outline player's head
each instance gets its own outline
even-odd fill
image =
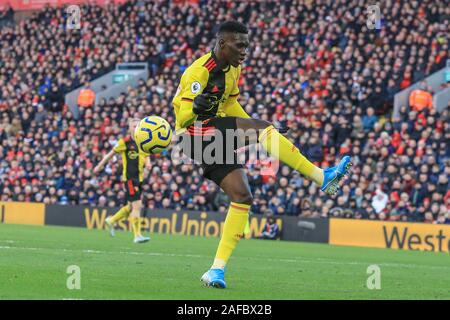
[[[249,45],[248,29],[245,25],[239,22],[235,21],[227,21],[220,25],[217,37],[215,52],[219,58],[226,64],[230,64],[234,67],[238,67],[245,59]]]
[[[133,117],[128,120],[128,131],[130,135],[130,136],[134,138],[134,131],[137,125],[139,124],[140,120],[141,119]]]

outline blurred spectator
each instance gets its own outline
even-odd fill
[[[10,26],[13,24],[14,16],[14,12],[12,8],[7,4],[3,11],[1,9],[0,12],[0,28],[7,27],[5,26]]]
[[[366,132],[373,129],[375,124],[378,120],[377,116],[375,115],[374,114],[374,109],[369,107],[367,110],[366,114],[363,118],[362,121],[363,127]]]
[[[388,198],[387,194],[382,191],[381,189],[377,189],[373,198],[372,199],[372,206],[377,214],[381,213],[385,208],[388,202]]]
[[[448,218],[448,213],[447,215],[444,213],[440,213],[438,216],[438,217],[435,223],[438,224],[450,224],[450,218]]]

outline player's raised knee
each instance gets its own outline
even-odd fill
[[[236,192],[230,197],[232,202],[245,204],[250,205],[252,205],[253,201],[253,197],[251,193],[245,192]]]

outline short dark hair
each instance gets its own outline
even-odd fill
[[[218,34],[225,33],[223,32],[239,33],[246,34],[249,32],[248,31],[247,27],[243,24],[237,21],[231,20],[232,21],[227,21],[223,23],[219,26]]]

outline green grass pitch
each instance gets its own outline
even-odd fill
[[[218,238],[209,238],[153,234],[151,241],[145,244],[133,244],[131,233],[119,232],[111,239],[106,231],[64,227],[5,225],[0,225],[0,299],[207,299],[450,299],[450,255],[442,253],[404,251],[331,246],[324,244],[253,240],[241,240],[229,263],[226,278],[228,288],[224,290],[203,287],[199,279],[211,264],[218,242]],[[373,264],[379,265],[381,272],[381,290],[369,290],[366,285],[368,277],[367,268]],[[66,283],[69,276],[66,269],[71,265],[78,265],[81,271],[81,290],[69,290]]]

